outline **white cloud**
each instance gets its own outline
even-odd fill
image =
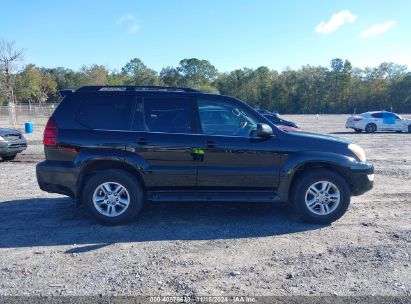
[[[131,14],[127,14],[125,15],[124,15],[118,18],[116,22],[118,24],[120,24],[124,22],[129,21],[135,20],[135,16]]]
[[[130,25],[128,31],[131,34],[135,34],[139,29],[140,28],[138,24],[135,22],[136,18],[134,15],[130,14],[126,14],[117,19],[116,24],[120,24],[124,23]]]
[[[139,25],[135,24],[133,24],[129,29],[129,33],[132,34],[136,33],[139,29],[140,28]]]
[[[396,25],[397,21],[396,20],[392,20],[384,23],[376,24],[375,24],[363,31],[361,35],[363,38],[372,37],[376,37],[383,33],[387,32],[389,30]]]
[[[351,12],[347,10],[343,10],[341,11],[333,14],[328,22],[323,21],[316,26],[316,32],[321,33],[330,33],[336,30],[340,27],[346,23],[353,23],[357,18],[357,16],[351,13]]]

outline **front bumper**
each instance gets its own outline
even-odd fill
[[[15,155],[22,152],[23,151],[27,148],[27,143],[25,139],[18,139],[20,140],[6,141],[1,141],[0,144],[0,156],[8,156]]]
[[[352,195],[357,196],[362,194],[372,189],[374,182],[374,168],[372,163],[366,162],[364,163],[359,163],[351,169],[351,177]]]
[[[41,190],[48,192],[61,194],[70,196],[75,198],[77,186],[78,170],[71,162],[57,161],[50,161],[46,160],[36,165],[36,174],[38,183]]]

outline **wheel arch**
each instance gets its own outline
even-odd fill
[[[302,164],[296,167],[293,175],[291,181],[288,191],[288,197],[292,199],[292,195],[295,185],[301,176],[308,172],[312,170],[319,169],[326,169],[336,173],[342,177],[347,183],[351,191],[352,189],[352,183],[348,169],[338,164],[330,162],[320,161],[310,161]]]
[[[137,179],[140,183],[143,189],[145,189],[145,183],[140,172],[132,165],[124,161],[120,160],[94,160],[88,162],[82,166],[78,178],[76,193],[76,203],[81,205],[81,194],[88,179],[96,173],[106,170],[120,170],[124,171],[128,173]]]

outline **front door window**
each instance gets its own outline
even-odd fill
[[[247,137],[251,136],[257,125],[257,120],[252,113],[235,104],[231,104],[227,102],[218,100],[199,99],[197,103],[202,131],[203,134],[210,135],[232,136]]]

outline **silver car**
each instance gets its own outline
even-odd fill
[[[402,117],[394,113],[385,111],[375,111],[373,112],[368,112],[357,115],[352,116],[348,118],[346,124],[346,128],[350,128],[359,133],[363,131],[369,133],[373,133],[377,131],[386,131],[407,132],[411,132],[411,119],[402,118]]]
[[[23,151],[27,148],[27,144],[26,140],[21,132],[17,130],[0,128],[0,157],[5,161],[13,160],[17,154]]]

